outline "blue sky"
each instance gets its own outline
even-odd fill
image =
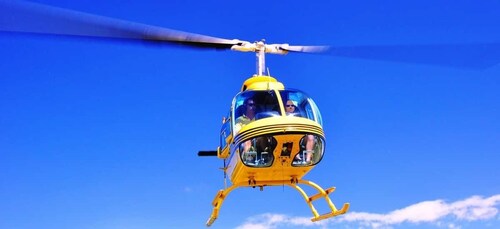
[[[221,117],[228,112],[231,99],[239,90],[243,81],[255,72],[254,54],[195,50],[189,49],[48,38],[11,37],[1,34],[0,42],[0,228],[73,228],[77,229],[140,228],[202,228],[211,211],[211,201],[223,184],[221,162],[215,158],[197,158],[197,150],[211,150],[217,148]],[[301,89],[309,94],[321,109],[327,141],[325,158],[305,177],[325,187],[337,186],[332,200],[339,206],[346,201],[351,203],[350,212],[344,216],[314,224],[310,223],[311,211],[295,190],[285,187],[235,190],[224,203],[213,228],[499,228],[500,172],[500,65],[478,70],[382,61],[341,58],[322,55],[297,54],[284,56],[266,56],[271,73],[288,87]],[[255,2],[213,1],[140,1],[129,3],[113,0],[98,2],[74,1],[37,1],[45,4],[211,36],[252,41],[265,38],[267,42],[316,45],[375,45],[489,43],[500,41],[500,3],[496,1],[360,1],[349,3],[337,1],[293,2],[289,1]],[[464,55],[457,51],[445,57]],[[500,55],[498,48],[488,54]]]

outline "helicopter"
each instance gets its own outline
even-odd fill
[[[301,179],[322,161],[325,151],[326,141],[322,126],[323,120],[319,109],[311,98],[304,92],[287,88],[275,78],[265,72],[265,54],[310,53],[324,53],[332,50],[325,46],[294,46],[286,44],[268,44],[263,40],[254,42],[226,39],[190,33],[103,17],[36,4],[26,3],[5,4],[1,1],[2,7],[18,13],[0,16],[1,30],[7,33],[75,37],[116,41],[148,43],[159,45],[161,44],[220,50],[227,50],[256,53],[257,70],[255,74],[243,82],[240,92],[232,100],[229,113],[224,116],[220,133],[220,143],[216,150],[198,152],[198,156],[214,156],[224,161],[223,174],[230,179],[231,185],[217,192],[213,202],[213,210],[206,224],[210,227],[217,218],[223,202],[234,189],[241,187],[257,187],[262,190],[267,186],[276,186],[287,185],[297,190],[304,198],[313,213],[312,222],[346,213],[350,206],[347,202],[339,209],[332,203],[329,196],[336,188],[324,189],[311,181]],[[316,210],[312,201],[324,199],[330,208],[330,212],[320,215]],[[255,109],[250,122],[243,127],[238,121],[248,107]],[[24,14],[34,18],[41,18],[44,23],[34,26],[21,19]],[[299,185],[309,186],[317,190],[317,194],[310,196]],[[287,113],[288,105],[293,106],[296,111]],[[47,12],[51,13],[49,18]]]
[[[198,156],[216,156],[224,161],[223,169],[225,180],[228,176],[231,182],[230,186],[218,191],[212,203],[213,211],[205,225],[210,226],[217,218],[222,204],[226,197],[235,189],[241,187],[259,187],[261,192],[265,186],[278,186],[287,185],[297,190],[305,200],[313,214],[313,222],[341,215],[348,211],[350,204],[345,202],[340,210],[334,205],[328,195],[335,191],[334,187],[324,189],[311,181],[302,178],[321,161],[325,150],[325,139],[322,127],[322,119],[319,109],[312,99],[305,93],[299,90],[285,88],[283,84],[272,77],[263,73],[265,53],[286,54],[290,45],[268,45],[260,41],[252,44],[247,43],[243,46],[233,46],[232,50],[257,52],[257,73],[243,83],[241,90],[234,98],[231,104],[230,112],[223,119],[220,135],[220,145],[216,151],[199,151]],[[321,198],[325,199],[330,209],[328,213],[319,215],[312,202]],[[315,189],[319,193],[309,196],[298,184],[309,186]],[[300,47],[301,51],[319,51],[325,47]]]

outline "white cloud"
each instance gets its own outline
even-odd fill
[[[267,213],[248,218],[245,223],[237,227],[237,229],[270,229],[287,226],[295,226],[302,227],[311,226],[320,227],[326,225],[326,222],[311,222],[310,217],[293,217],[287,216],[283,214],[275,214]]]
[[[423,223],[429,223],[434,224],[439,227],[444,227],[452,229],[456,229],[461,228],[460,223],[464,221],[468,222],[482,220],[495,220],[499,211],[497,207],[500,203],[500,194],[485,198],[478,196],[473,196],[466,199],[450,203],[442,200],[423,201],[385,214],[361,212],[351,212],[339,217],[314,223],[310,221],[310,217],[293,217],[280,214],[274,214],[268,213],[248,218],[246,222],[238,227],[238,229],[273,229],[281,227],[289,227],[293,226],[298,227],[327,227],[334,224],[345,223],[356,224],[360,226],[371,228],[390,228],[402,223],[418,224]]]
[[[450,205],[450,207],[456,217],[460,219],[464,219],[470,221],[485,219],[489,219],[494,217],[498,214],[498,210],[495,206],[500,203],[500,195],[496,195],[491,197],[484,199],[479,196],[474,196],[469,198],[462,201],[458,201]]]

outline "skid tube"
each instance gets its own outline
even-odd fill
[[[335,191],[335,187],[332,187],[325,190],[323,188],[311,181],[305,180],[299,180],[292,178],[291,180],[277,181],[256,181],[252,179],[247,182],[242,182],[234,184],[227,188],[219,190],[212,202],[213,208],[212,214],[206,223],[207,227],[211,226],[217,218],[222,204],[226,197],[235,189],[241,187],[259,187],[262,191],[264,186],[270,186],[287,185],[292,187],[298,191],[303,197],[310,208],[313,214],[311,221],[314,222],[333,217],[346,213],[350,207],[350,203],[344,203],[341,209],[337,209],[331,200],[328,195],[334,191]],[[320,215],[315,208],[312,202],[320,198],[324,198],[330,208],[330,212]],[[317,190],[318,192],[316,195],[308,196],[302,188],[297,185],[301,184],[309,186]]]

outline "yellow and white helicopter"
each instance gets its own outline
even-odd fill
[[[317,221],[346,213],[350,206],[347,202],[339,210],[332,202],[328,195],[333,192],[335,188],[324,189],[313,182],[302,178],[320,162],[325,151],[325,140],[320,112],[313,100],[301,91],[287,88],[274,78],[263,73],[265,53],[284,54],[290,51],[321,52],[325,47],[315,46],[266,45],[263,41],[232,46],[231,50],[257,52],[257,73],[242,84],[241,92],[234,97],[229,113],[223,119],[223,123],[220,134],[220,145],[216,151],[199,151],[198,156],[216,156],[224,161],[223,171],[225,176],[230,178],[231,185],[219,191],[212,202],[213,210],[207,222],[208,227],[217,219],[221,205],[230,192],[239,187],[260,187],[260,191],[266,186],[288,185],[297,190],[303,197],[313,213],[312,221]],[[319,215],[312,202],[321,198],[325,199],[330,209],[326,214]],[[316,194],[309,196],[299,185],[309,186],[317,190]]]

